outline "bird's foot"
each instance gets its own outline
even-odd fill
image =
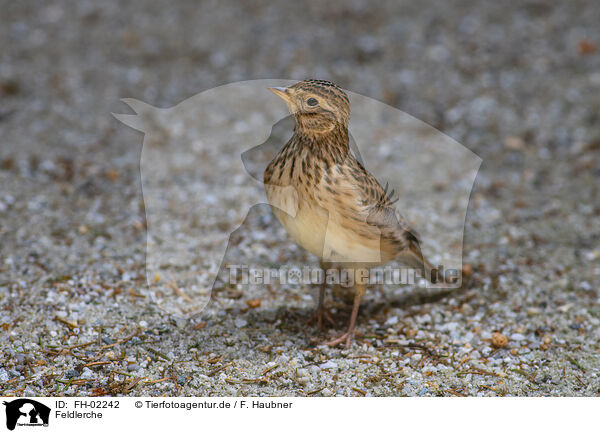
[[[354,333],[353,331],[349,331],[332,340],[327,342],[322,343],[325,345],[333,347],[333,346],[337,346],[338,344],[345,343],[345,348],[350,348],[352,341]]]
[[[330,312],[326,308],[322,307],[323,308],[317,308],[316,312],[311,315],[308,319],[304,320],[304,323],[308,326],[314,326],[314,322],[317,321],[317,326],[320,331],[324,330],[325,327],[324,322],[327,321],[330,325],[335,325],[335,323]]]

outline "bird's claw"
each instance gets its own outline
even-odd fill
[[[349,331],[345,333],[338,337],[333,340],[325,342],[323,344],[331,347],[336,346],[341,343],[345,341],[345,347],[348,348],[351,346],[354,333],[355,332]]]

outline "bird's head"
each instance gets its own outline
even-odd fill
[[[310,134],[324,134],[332,131],[337,128],[347,129],[350,116],[350,105],[349,98],[343,90],[332,82],[321,80],[305,80],[288,87],[274,87],[268,88],[284,100],[295,120],[297,130]]]

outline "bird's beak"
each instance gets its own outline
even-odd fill
[[[290,94],[287,88],[283,87],[269,87],[268,89],[270,90],[278,96],[285,100],[286,102],[290,100]]]

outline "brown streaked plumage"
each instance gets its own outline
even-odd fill
[[[348,268],[357,271],[394,260],[399,260],[425,271],[426,276],[431,277],[431,266],[421,253],[417,236],[407,225],[394,206],[393,192],[388,192],[362,165],[350,151],[348,129],[350,114],[350,101],[343,90],[331,82],[320,80],[305,80],[286,88],[269,88],[285,101],[295,121],[293,136],[265,169],[264,178],[266,194],[275,215],[293,239],[305,249],[319,257],[324,268],[332,263],[343,263]],[[348,332],[328,344],[345,343],[350,346],[361,298],[365,290],[364,285],[355,284],[354,304]],[[318,320],[322,325],[324,288],[322,284],[319,295]]]

